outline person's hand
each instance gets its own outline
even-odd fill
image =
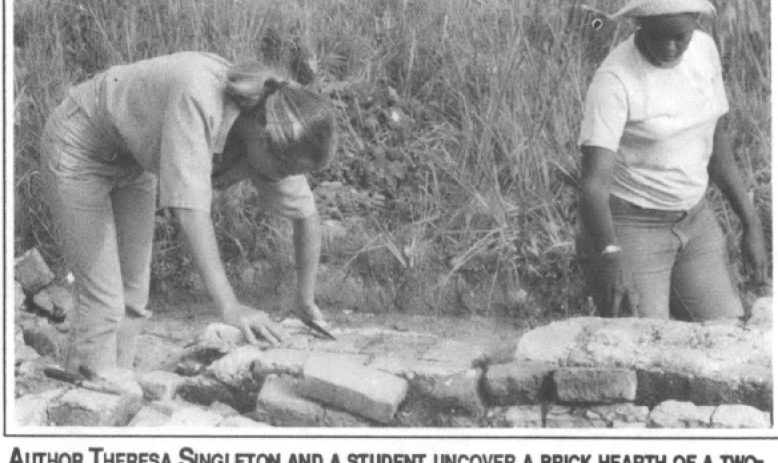
[[[754,283],[758,285],[764,285],[768,279],[768,261],[764,238],[760,227],[755,227],[744,232],[742,238],[741,245],[744,273],[751,278]]]
[[[625,305],[628,315],[634,317],[638,317],[637,306],[638,302],[636,293],[630,284],[630,275],[628,270],[624,261],[623,251],[617,251],[604,254],[600,256],[601,261],[600,272],[599,276],[602,280],[602,287],[605,307],[604,308],[605,312],[604,316],[613,318],[621,316],[622,309]]]
[[[279,346],[288,342],[288,336],[285,331],[280,325],[273,321],[267,313],[242,304],[237,304],[224,313],[224,322],[240,329],[248,341],[254,345],[258,344],[257,334],[268,341],[274,346]]]

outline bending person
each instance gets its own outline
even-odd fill
[[[42,172],[60,246],[75,279],[77,304],[65,366],[73,371],[83,364],[98,372],[118,367],[131,369],[148,299],[155,208],[172,209],[188,242],[198,271],[224,322],[241,329],[251,343],[262,337],[274,344],[286,342],[287,334],[263,312],[239,302],[229,282],[220,257],[211,216],[212,183],[221,187],[250,176],[265,206],[292,220],[297,267],[296,309],[319,321],[322,315],[314,302],[315,277],[320,253],[319,219],[311,190],[303,173],[325,166],[335,155],[337,135],[333,109],[329,99],[298,86],[279,73],[254,62],[234,65],[210,53],[184,52],[114,67],[72,88],[48,120],[42,138]],[[212,163],[216,153],[238,160],[215,176]]]
[[[743,224],[742,255],[747,270],[756,281],[766,281],[767,257],[760,220],[738,174],[724,118],[729,108],[723,82],[719,55],[712,37],[697,29],[699,14],[715,15],[715,8],[706,0],[634,0],[610,18],[636,18],[639,30],[613,50],[597,70],[587,94],[579,143],[582,153],[582,178],[579,202],[584,231],[579,238],[579,252],[598,309],[605,317],[626,314],[649,318],[675,318],[693,321],[739,318],[744,313],[728,260],[724,236],[705,198],[709,178],[719,187]]]

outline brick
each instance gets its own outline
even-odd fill
[[[37,248],[32,248],[15,260],[15,280],[19,282],[27,293],[31,294],[35,294],[42,288],[50,284],[54,280],[54,275],[44,261]]]
[[[16,399],[15,410],[16,423],[20,426],[47,426],[49,423],[47,411],[53,402],[65,394],[65,388],[57,388],[29,395]]]
[[[177,394],[180,387],[186,382],[185,378],[168,371],[158,370],[139,374],[138,382],[143,392],[143,396],[146,400],[153,401],[169,399],[173,399]]]
[[[322,425],[324,414],[324,407],[320,404],[311,400],[301,397],[297,391],[299,380],[288,376],[269,375],[265,380],[264,384],[257,398],[257,407],[253,417],[258,421],[267,422],[275,426],[313,427]]]
[[[503,405],[534,404],[539,403],[551,396],[550,377],[555,367],[546,363],[523,361],[491,366],[487,370],[484,376],[484,388],[489,401],[496,404]]]
[[[654,428],[710,428],[712,415],[715,407],[707,406],[697,406],[690,402],[671,401],[663,402],[652,409],[649,415],[649,427]]]
[[[543,411],[541,405],[520,405],[510,407],[497,417],[494,421],[496,427],[519,428],[543,428]]]
[[[218,423],[218,427],[247,427],[268,428],[273,426],[266,423],[262,423],[251,419],[247,417],[239,415],[233,415],[225,418]]]
[[[142,406],[141,398],[136,396],[120,396],[108,394],[78,388],[69,391],[60,398],[49,410],[49,418],[52,424],[59,426],[126,426]]]
[[[546,428],[608,428],[608,422],[602,417],[595,413],[591,413],[587,407],[573,407],[557,405],[550,405],[545,417],[544,424]]]
[[[218,425],[224,418],[218,413],[206,410],[196,407],[190,407],[175,411],[166,424],[168,426],[201,426],[206,427]]]
[[[684,402],[690,402],[692,396],[690,375],[681,373],[664,371],[657,368],[650,369],[641,369],[636,371],[638,383],[636,395],[636,402],[640,404],[652,407],[669,400]]]
[[[741,429],[766,429],[771,427],[770,414],[759,410],[751,406],[736,404],[719,405],[713,413],[711,419],[712,428]]]
[[[166,425],[170,420],[170,415],[166,414],[151,406],[146,406],[141,409],[133,418],[128,425],[130,427],[150,427]]]
[[[556,394],[560,401],[568,403],[606,403],[620,401],[634,401],[636,397],[637,385],[637,377],[634,371],[625,369],[597,368],[561,368],[554,372],[552,376],[556,390]]]
[[[450,375],[429,378],[422,380],[418,378],[410,381],[411,387],[418,391],[439,409],[449,411],[463,411],[476,416],[481,415],[485,409],[480,393],[481,369],[470,369]]]
[[[408,389],[408,384],[405,380],[378,370],[367,367],[347,359],[334,359],[326,363],[309,359],[304,366],[303,371],[304,376],[300,386],[300,394],[343,409],[358,415],[383,423],[391,423],[398,407],[405,397]]]

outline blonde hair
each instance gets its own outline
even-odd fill
[[[319,169],[327,165],[335,156],[338,136],[333,103],[327,97],[292,82],[281,72],[269,68],[255,61],[248,61],[233,66],[228,73],[226,92],[238,105],[243,113],[251,114],[267,135],[272,154],[281,162],[307,166],[307,170]]]

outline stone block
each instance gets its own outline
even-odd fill
[[[494,422],[496,427],[519,428],[541,428],[544,426],[543,421],[543,407],[540,405],[520,405],[518,406],[512,406],[508,408],[502,413],[495,417]]]
[[[15,260],[15,272],[14,277],[22,286],[25,292],[31,294],[35,294],[42,288],[50,284],[54,280],[54,275],[44,261],[37,248],[32,248]]]
[[[649,427],[654,428],[709,428],[711,425],[711,419],[715,407],[707,406],[697,406],[690,402],[671,401],[663,402],[652,409],[649,415]]]
[[[475,416],[481,416],[485,410],[480,391],[481,369],[470,369],[450,375],[423,379],[417,378],[409,382],[411,387],[417,391],[437,408],[443,411],[463,411]]]
[[[166,426],[194,426],[213,427],[218,425],[224,418],[224,417],[217,413],[196,407],[191,407],[179,410],[174,413],[166,423]]]
[[[266,428],[271,428],[272,426],[266,423],[262,423],[241,415],[234,415],[225,418],[218,423],[218,427],[243,427]]]
[[[159,370],[139,374],[138,378],[138,382],[143,392],[143,396],[146,400],[155,401],[175,398],[181,385],[185,383],[186,379],[172,372]]]
[[[52,424],[59,426],[126,426],[142,407],[142,399],[137,396],[121,396],[102,393],[79,388],[69,391],[57,400],[49,409],[49,419]]]
[[[16,399],[15,406],[15,414],[17,426],[45,426],[49,425],[48,410],[52,403],[65,394],[65,388],[59,388],[28,395]]]
[[[770,414],[759,410],[753,407],[745,405],[729,404],[717,406],[712,415],[711,422],[713,428],[740,429],[764,429],[771,428]]]
[[[326,363],[310,359],[306,361],[303,370],[303,379],[300,384],[300,393],[305,396],[341,408],[357,415],[383,423],[391,423],[399,405],[404,399],[408,389],[407,381],[390,374],[364,366],[351,360],[334,358]]]
[[[44,319],[39,319],[34,322],[23,324],[24,336],[25,343],[31,347],[42,356],[59,357],[63,350],[65,339],[64,335],[57,330],[49,323]]]
[[[608,421],[598,414],[590,411],[588,407],[572,407],[553,404],[549,406],[545,417],[544,424],[546,428],[607,428],[609,425]]]
[[[523,361],[504,364],[494,365],[488,367],[484,376],[484,389],[489,402],[501,405],[536,404],[548,399],[552,393],[550,377],[555,367],[547,363]]]
[[[149,406],[145,406],[135,415],[128,425],[131,427],[153,427],[166,425],[170,420],[170,415],[162,412],[156,408]]]
[[[323,425],[324,407],[320,404],[311,400],[301,397],[297,390],[299,380],[288,376],[268,375],[257,398],[257,407],[252,416],[258,421],[265,422],[277,426],[313,427]]]
[[[637,377],[635,372],[631,370],[610,368],[562,368],[555,371],[552,376],[558,399],[563,402],[570,403],[606,403],[624,401],[634,401],[636,397],[637,385]]]

